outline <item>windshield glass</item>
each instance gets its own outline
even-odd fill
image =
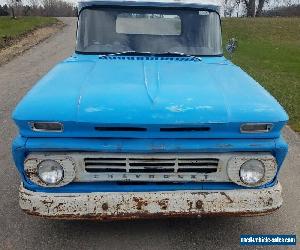
[[[80,13],[79,20],[77,43],[76,51],[84,53],[114,53],[130,51],[141,53],[149,52],[154,54],[173,53],[181,53],[191,55],[222,55],[220,19],[218,13],[193,9],[185,9],[143,8],[123,7],[121,8],[99,8],[85,9]]]

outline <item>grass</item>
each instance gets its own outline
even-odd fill
[[[0,17],[0,49],[8,45],[14,40],[27,33],[37,28],[38,28],[54,24],[58,22],[58,20],[54,18],[50,17],[18,17],[17,19],[13,19],[10,17]]]
[[[229,38],[235,37],[238,41],[238,48],[233,57],[233,62],[240,66],[267,89],[279,101],[289,114],[290,118],[289,125],[296,131],[300,132],[300,18],[273,18],[235,19],[223,19],[223,33],[224,43],[225,45]]]

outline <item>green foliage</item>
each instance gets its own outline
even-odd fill
[[[294,130],[300,131],[300,18],[247,18],[239,19],[236,18],[232,19],[223,19],[223,40],[224,46],[230,38],[235,37],[238,41],[238,48],[233,57],[233,62],[237,64],[251,75],[267,89],[284,106],[290,117],[289,123]]]
[[[0,48],[1,48],[7,45],[10,41],[19,37],[20,36],[25,34],[34,29],[42,27],[53,24],[58,22],[58,20],[54,18],[50,17],[18,17],[17,19],[13,19],[10,17],[4,16],[6,17],[0,17]]]

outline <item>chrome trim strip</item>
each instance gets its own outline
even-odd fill
[[[228,165],[227,172],[230,179],[237,184],[242,186],[251,187],[256,187],[261,186],[270,182],[273,180],[276,174],[277,170],[277,166],[276,159],[269,153],[243,153],[243,154],[232,157],[228,163]],[[254,184],[247,184],[242,181],[240,177],[240,169],[243,164],[247,161],[250,160],[254,160],[252,159],[258,160],[262,162],[265,168],[265,174],[264,176],[258,183]]]

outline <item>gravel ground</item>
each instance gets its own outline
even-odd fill
[[[114,222],[80,221],[56,221],[26,216],[18,207],[18,194],[19,178],[11,158],[10,145],[13,138],[16,134],[16,129],[10,118],[11,111],[20,99],[31,87],[36,81],[60,60],[70,55],[74,51],[76,20],[71,18],[64,18],[63,20],[67,25],[62,31],[4,65],[0,67],[0,122],[1,126],[0,135],[0,193],[1,197],[0,210],[0,249],[7,249],[153,249],[235,249],[239,247],[239,240],[240,234],[295,234],[299,234],[299,210],[300,204],[299,200],[300,152],[300,137],[288,128],[285,129],[284,134],[290,146],[290,152],[280,177],[284,190],[284,206],[277,212],[268,216],[248,218],[224,218],[182,219],[149,220]]]
[[[36,29],[23,36],[19,39],[17,41],[13,40],[12,44],[8,47],[2,48],[0,51],[0,66],[5,63],[6,63],[16,56],[21,54],[25,51],[45,40],[55,33],[59,31],[63,27],[63,23],[59,23],[48,26]]]

